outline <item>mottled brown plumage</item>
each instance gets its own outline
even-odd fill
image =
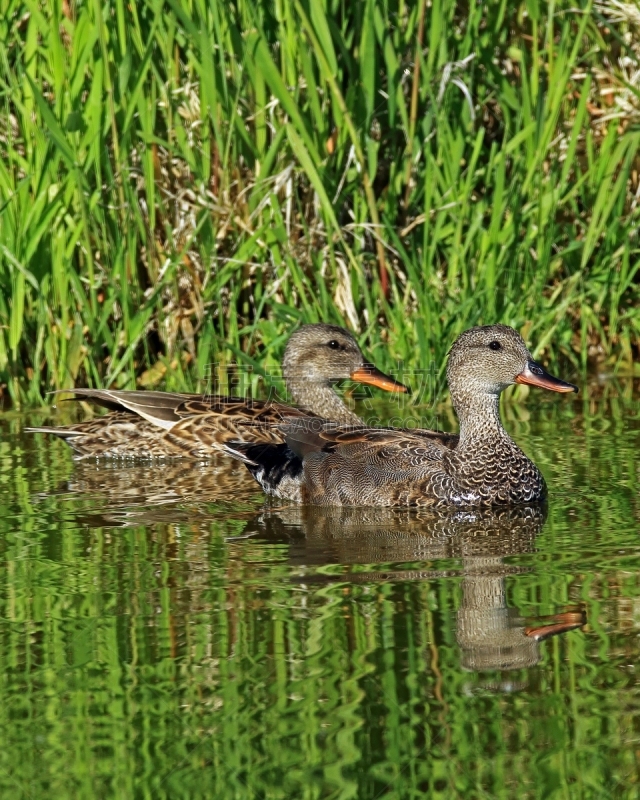
[[[244,460],[265,491],[278,497],[315,505],[469,507],[515,504],[542,501],[547,493],[544,480],[538,469],[513,441],[502,426],[499,414],[499,395],[506,387],[515,383],[527,383],[562,392],[577,391],[576,387],[553,378],[534,362],[522,339],[516,331],[503,324],[473,328],[463,333],[451,348],[447,372],[452,401],[460,422],[459,440],[450,435],[397,429],[349,428],[317,419],[291,419],[280,425],[288,448],[242,443],[227,445],[228,451]]]
[[[159,392],[73,389],[76,399],[86,399],[109,409],[111,414],[63,427],[41,427],[27,429],[33,432],[51,433],[67,441],[76,452],[76,457],[149,458],[208,458],[229,441],[247,438],[255,442],[278,444],[285,440],[277,425],[288,419],[323,417],[345,425],[362,423],[335,392],[332,386],[338,381],[349,378],[390,391],[407,391],[404,386],[366,362],[357,342],[349,332],[337,326],[316,324],[303,326],[292,334],[287,344],[283,360],[283,374],[290,393],[300,408],[273,401],[254,401],[243,398]]]

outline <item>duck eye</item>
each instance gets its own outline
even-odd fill
[[[495,351],[501,350],[501,346],[500,342],[494,340],[494,341],[490,342],[489,344],[489,348]]]
[[[335,340],[332,340],[327,343],[328,347],[334,350],[338,350],[342,348],[339,342]]]

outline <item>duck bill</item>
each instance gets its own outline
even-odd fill
[[[536,386],[542,388],[561,393],[578,392],[578,387],[570,383],[561,380],[547,373],[546,370],[534,361],[529,361],[524,369],[515,379],[516,383]]]
[[[389,392],[406,393],[410,391],[408,387],[402,384],[379,370],[373,364],[365,363],[359,368],[352,372],[350,376],[352,380],[356,381],[363,384],[371,385]]]
[[[538,641],[541,641],[555,635],[562,634],[572,630],[581,628],[587,623],[586,613],[582,610],[578,611],[572,611],[546,617],[539,618],[540,625],[525,627],[525,635]]]

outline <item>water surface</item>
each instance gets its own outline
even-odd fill
[[[630,384],[595,389],[575,399],[529,397],[527,404],[506,406],[507,427],[543,470],[552,492],[548,507],[437,519],[408,511],[313,510],[267,504],[242,466],[222,459],[210,465],[74,463],[64,442],[22,433],[22,425],[46,420],[41,412],[0,415],[0,539],[2,573],[0,595],[0,796],[19,798],[419,798],[637,798],[640,793],[640,680],[636,675],[640,652],[639,409]],[[575,628],[544,640],[530,635],[556,619],[579,621]]]

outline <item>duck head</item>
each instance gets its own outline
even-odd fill
[[[451,349],[447,365],[447,376],[452,396],[480,397],[490,395],[497,396],[510,385],[518,383],[531,385],[557,392],[578,392],[578,387],[552,376],[534,360],[518,332],[508,326],[497,324],[471,328],[460,335]]]
[[[341,327],[321,323],[303,325],[291,335],[286,346],[282,364],[285,379],[290,382],[298,382],[302,381],[329,386],[341,380],[349,379],[393,392],[408,392],[407,387],[382,372],[366,360],[355,339],[350,333]]]

